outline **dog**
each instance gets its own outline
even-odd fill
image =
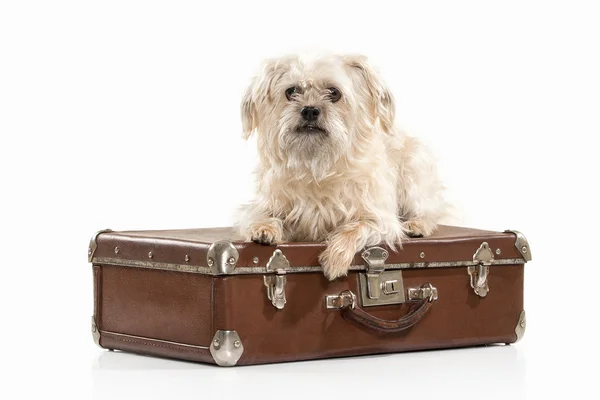
[[[298,241],[325,242],[326,246],[319,258],[325,277],[330,280],[346,276],[357,251],[366,247],[384,244],[393,250],[400,248],[408,236],[430,236],[446,213],[444,190],[432,153],[425,145],[396,126],[394,96],[364,55],[333,55],[307,58],[297,54],[265,61],[260,72],[252,81],[242,100],[241,113],[244,139],[256,134],[259,158],[255,199],[241,209],[236,224],[239,234],[247,240],[269,245]]]

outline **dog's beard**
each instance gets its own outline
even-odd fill
[[[299,178],[304,174],[310,173],[312,179],[319,181],[324,179],[331,173],[336,162],[344,153],[347,146],[348,138],[346,128],[341,121],[320,121],[316,123],[309,124],[303,121],[294,120],[287,124],[283,124],[280,136],[282,146],[287,156],[287,167],[296,171]]]

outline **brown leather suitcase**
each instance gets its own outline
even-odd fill
[[[442,225],[432,237],[408,239],[401,250],[392,253],[384,247],[368,248],[357,254],[347,277],[331,282],[324,277],[318,263],[318,254],[325,248],[323,243],[284,243],[274,247],[236,240],[231,228],[123,232],[101,231],[93,236],[88,251],[94,278],[94,311],[92,331],[95,342],[102,347],[156,356],[212,363],[224,366],[255,364],[347,356],[516,342],[522,337],[525,327],[523,304],[524,264],[531,259],[531,251],[525,237],[517,231],[496,232]]]

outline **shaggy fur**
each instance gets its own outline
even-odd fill
[[[407,235],[431,235],[446,210],[443,190],[432,156],[423,145],[397,128],[394,121],[395,105],[393,96],[365,57],[333,55],[311,59],[294,56],[266,61],[260,73],[253,81],[243,99],[241,107],[244,136],[247,140],[256,131],[259,157],[257,189],[255,200],[243,209],[238,222],[238,229],[244,238],[269,245],[287,241],[325,241],[327,246],[319,259],[326,277],[331,280],[346,275],[356,252],[366,247],[385,243],[393,249],[400,247]],[[302,107],[317,107],[321,112],[310,128],[301,115]],[[341,94],[339,101],[333,101],[331,88],[337,88]]]

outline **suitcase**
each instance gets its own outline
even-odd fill
[[[94,288],[93,339],[102,348],[227,366],[282,362],[430,349],[439,349],[516,342],[523,336],[526,322],[523,307],[524,264],[531,259],[531,250],[525,237],[517,231],[497,232],[442,225],[432,237],[410,239],[395,253],[384,246],[364,249],[356,255],[347,277],[328,282],[317,260],[325,245],[321,243],[283,243],[277,246],[267,246],[239,240],[231,228],[141,231],[100,231],[91,238],[87,260],[92,264]]]

